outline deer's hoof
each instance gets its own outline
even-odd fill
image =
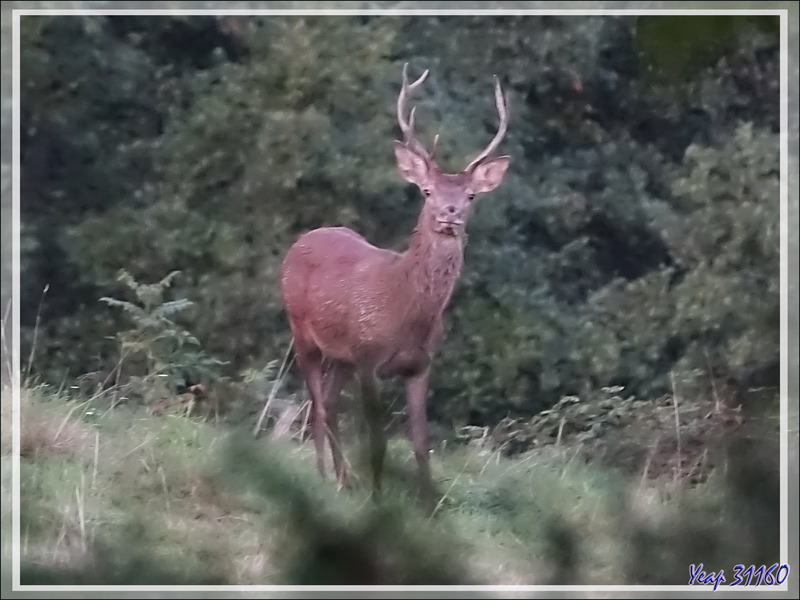
[[[337,488],[339,491],[344,490],[348,490],[348,491],[353,489],[353,485],[349,477],[345,474],[342,474],[337,477]]]

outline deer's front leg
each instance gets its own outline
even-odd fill
[[[438,495],[431,476],[429,461],[429,436],[426,410],[429,373],[429,369],[425,369],[422,373],[406,378],[407,405],[409,416],[409,430],[418,467],[420,494],[424,503],[432,508],[438,500]]]

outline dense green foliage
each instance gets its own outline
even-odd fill
[[[192,307],[174,315],[173,331],[191,331],[198,343],[179,346],[223,367],[232,381],[283,356],[290,337],[278,294],[277,273],[282,255],[300,232],[321,225],[350,225],[376,244],[403,249],[421,202],[418,192],[403,184],[393,163],[391,144],[396,135],[394,104],[403,62],[410,61],[413,73],[431,67],[432,75],[418,101],[419,131],[426,140],[441,130],[440,155],[445,167],[457,169],[488,141],[495,124],[490,88],[492,74],[499,73],[510,93],[512,121],[503,151],[512,155],[512,171],[499,189],[480,202],[472,218],[464,272],[446,317],[447,338],[434,367],[431,412],[444,425],[493,425],[508,416],[530,417],[569,394],[590,395],[609,385],[642,398],[667,391],[671,372],[702,373],[739,387],[778,386],[778,47],[772,21],[704,18],[695,25],[708,28],[708,47],[698,47],[696,26],[685,31],[695,42],[682,44],[674,20],[603,17],[216,17],[23,17],[22,22],[22,286],[24,347],[34,350],[33,370],[54,383],[93,371],[103,380],[120,360],[116,334],[129,328],[124,313],[99,301],[100,297],[127,298],[116,277],[123,268],[138,282],[152,283],[180,270],[163,302],[190,300]],[[202,373],[181,372],[174,387],[202,380]],[[676,39],[681,53],[663,49],[663,39]],[[49,286],[37,328],[36,315],[45,284]],[[175,351],[167,362],[185,365],[187,356]]]

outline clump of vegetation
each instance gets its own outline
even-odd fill
[[[688,212],[690,227],[670,225],[665,232],[680,266],[687,270],[686,277],[676,288],[673,294],[677,307],[677,328],[688,343],[682,362],[697,365],[700,352],[711,355],[712,364],[728,377],[756,385],[775,384],[779,360],[779,262],[780,256],[779,151],[778,134],[743,123],[725,144],[718,148],[690,146],[686,156],[690,171],[675,182],[674,190]],[[705,341],[702,350],[690,342],[697,339]]]
[[[137,303],[103,296],[100,300],[110,306],[122,309],[132,322],[132,328],[119,333],[120,354],[115,381],[122,380],[123,385],[114,391],[129,395],[138,395],[148,405],[186,390],[190,387],[217,381],[221,377],[220,368],[225,363],[202,352],[199,340],[172,319],[175,315],[192,307],[193,303],[185,298],[169,301],[164,300],[164,292],[179,273],[174,271],[152,285],[138,282],[123,268],[117,278],[135,293]]]

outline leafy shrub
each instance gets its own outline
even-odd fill
[[[200,342],[188,331],[174,321],[172,316],[191,308],[193,303],[185,298],[165,302],[163,295],[179,272],[174,271],[155,284],[145,284],[138,282],[125,270],[121,270],[118,279],[134,292],[138,303],[107,297],[99,299],[109,306],[122,309],[132,322],[132,328],[118,334],[122,354],[117,368],[128,370],[131,380],[125,386],[130,392],[143,395],[148,404],[152,403],[154,392],[158,397],[184,390],[191,385],[218,379],[223,362],[207,355],[200,349]],[[129,364],[136,364],[138,358],[144,363],[140,372]]]

